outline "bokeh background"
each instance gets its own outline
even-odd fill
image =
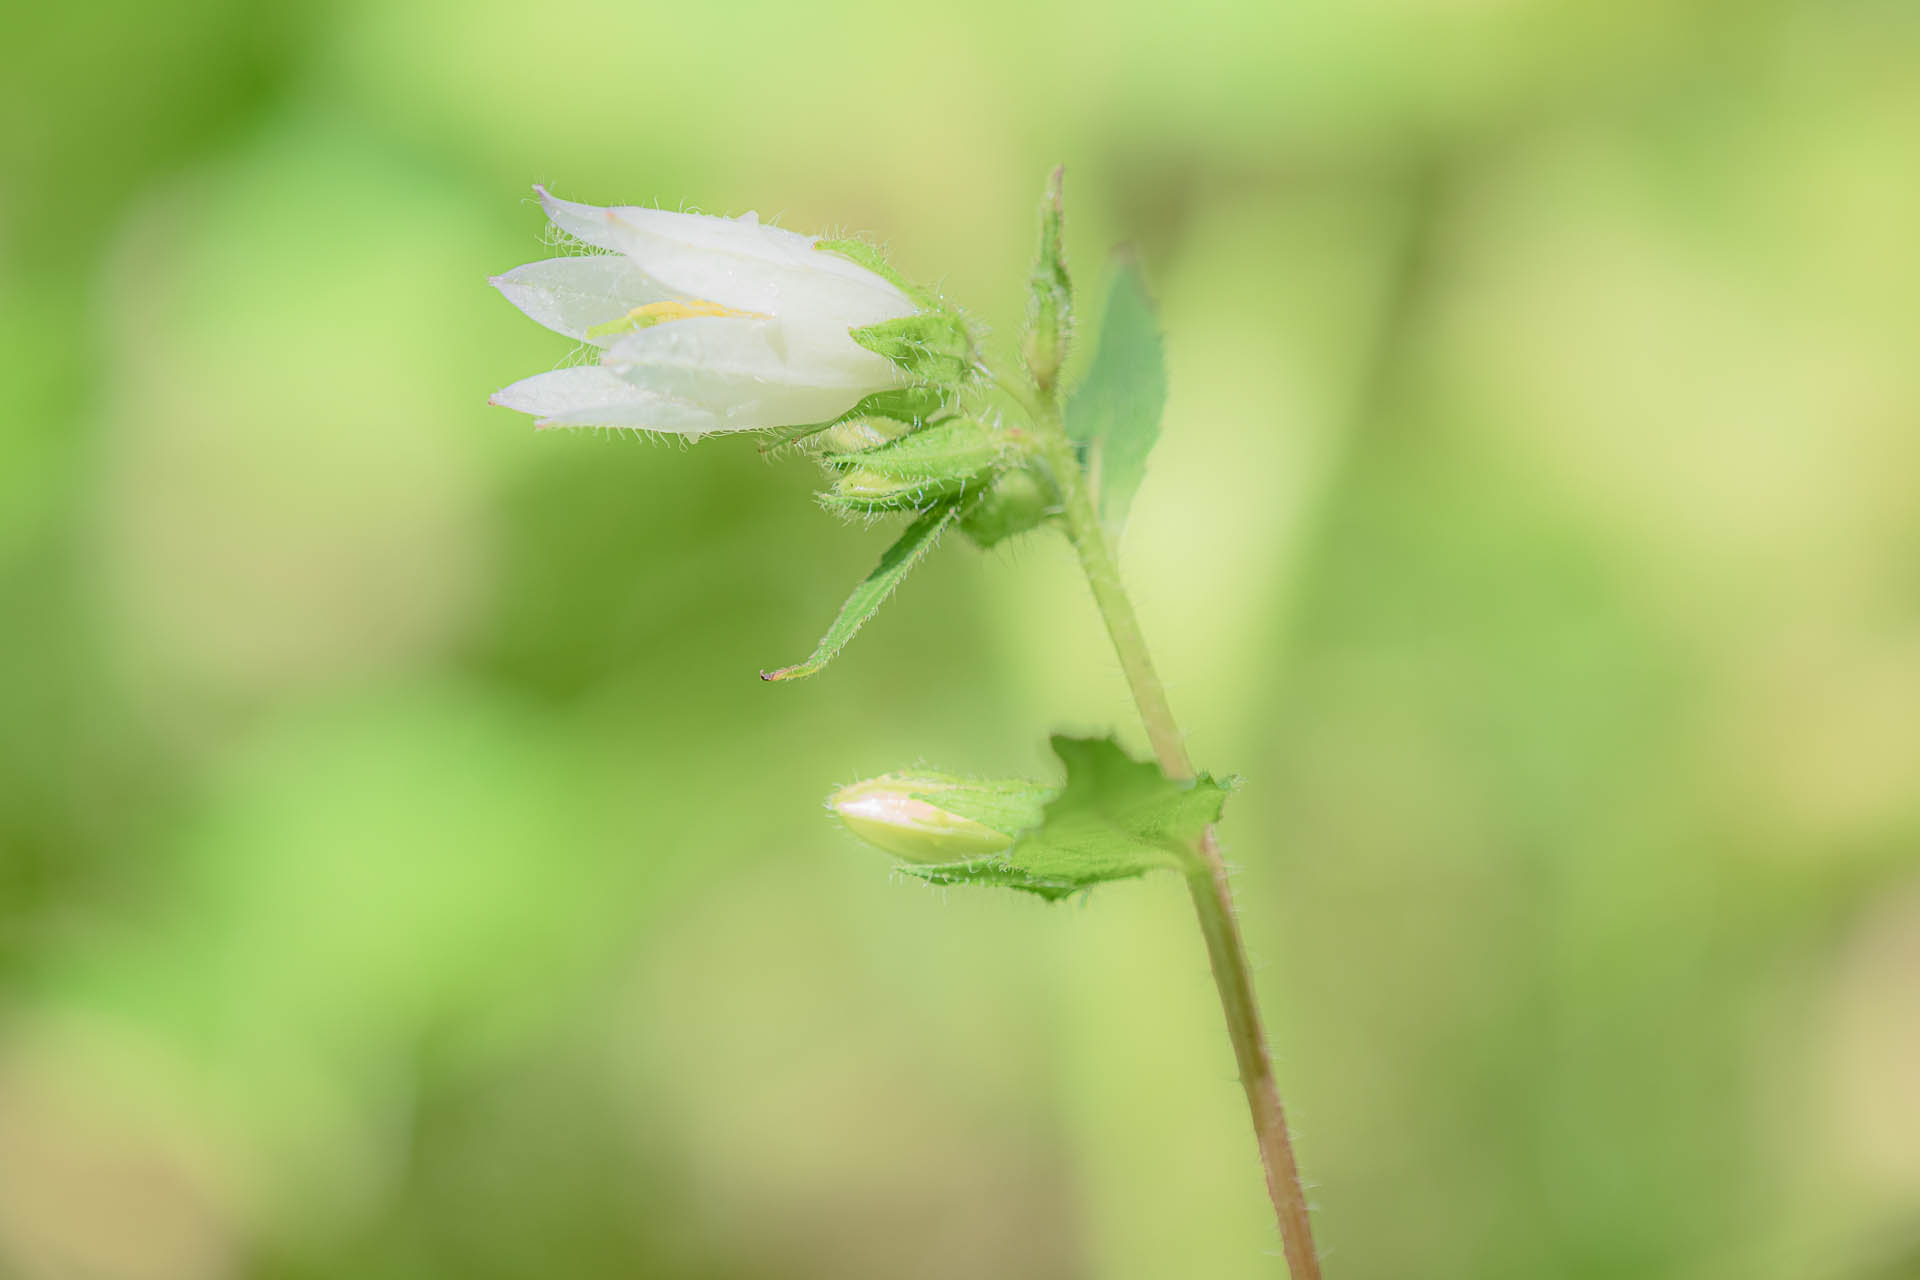
[[[1245,778],[1224,833],[1333,1277],[1893,1280],[1920,1272],[1920,8],[1909,1],[1318,0],[966,5],[126,1],[8,8],[0,136],[0,1275],[36,1280],[1028,1277],[1147,1280],[1282,1272],[1203,954],[1177,881],[1116,886],[1066,906],[903,883],[819,810],[833,784],[914,761],[987,774],[1045,770],[1048,730],[1137,729],[1091,608],[1057,539],[984,556],[955,539],[821,678],[776,689],[755,672],[802,656],[890,535],[823,517],[804,461],[767,464],[747,439],[682,446],[533,431],[486,394],[569,353],[488,289],[486,276],[545,253],[531,181],[573,198],[776,215],[791,228],[868,233],[1007,338],[1017,331],[1043,173],[1068,164],[1073,265],[1095,315],[1109,245],[1137,245],[1163,302],[1174,393],[1125,549],[1131,581],[1200,762]]]

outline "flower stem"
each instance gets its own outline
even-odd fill
[[[1196,846],[1188,884],[1208,952],[1254,1129],[1292,1280],[1320,1280],[1321,1272],[1312,1239],[1309,1214],[1278,1093],[1226,870],[1210,826]],[[1162,769],[1172,778],[1193,778],[1193,766],[1130,600],[1120,580],[1111,540],[1099,519],[1083,467],[1054,402],[1047,397],[1035,419],[1037,443],[1054,481],[1066,527]]]

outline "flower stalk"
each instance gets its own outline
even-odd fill
[[[1197,865],[1186,876],[1247,1101],[1289,1272],[1294,1280],[1320,1280],[1321,1273],[1311,1231],[1310,1217],[1277,1086],[1226,869],[1210,824],[1192,850]],[[1034,425],[1037,443],[1055,487],[1067,536],[1073,545],[1158,761],[1170,778],[1191,779],[1196,773],[1128,594],[1121,582],[1111,540],[1095,509],[1087,476],[1050,389],[1042,391]]]

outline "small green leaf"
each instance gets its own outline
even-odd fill
[[[1208,825],[1218,820],[1230,787],[1204,775],[1187,783],[1170,779],[1156,765],[1133,760],[1110,739],[1083,739],[1055,736],[1051,744],[1068,769],[1065,787],[1045,808],[1042,824],[1024,834],[1005,854],[948,863],[901,866],[902,871],[937,884],[999,885],[1058,899],[1103,882],[1135,877],[1154,869],[1192,870],[1198,865],[1193,849]],[[963,817],[975,817],[952,800],[943,800],[942,807]]]
[[[937,543],[940,535],[956,516],[957,506],[946,504],[921,514],[887,551],[874,571],[856,587],[810,657],[799,664],[761,673],[762,680],[779,681],[814,675],[837,655],[907,575]]]
[[[972,371],[974,345],[963,321],[955,314],[925,312],[850,330],[852,340],[890,360],[920,382],[950,387],[966,379]]]
[[[1065,414],[1068,433],[1088,450],[1089,470],[1097,492],[1102,519],[1113,530],[1123,526],[1132,499],[1144,477],[1147,458],[1158,437],[1167,391],[1163,346],[1155,309],[1136,264],[1123,264],[1109,292],[1098,348],[1086,377],[1072,395]]]

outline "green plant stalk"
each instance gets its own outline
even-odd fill
[[[1254,1129],[1290,1275],[1295,1280],[1320,1280],[1321,1272],[1311,1233],[1309,1213],[1277,1088],[1226,871],[1211,827],[1192,851],[1197,865],[1188,873],[1188,885],[1208,952]],[[1056,402],[1049,396],[1035,415],[1036,441],[1061,501],[1063,518],[1161,767],[1171,778],[1192,778],[1195,771],[1130,600],[1120,580],[1111,540],[1100,520],[1075,446],[1067,435]]]

